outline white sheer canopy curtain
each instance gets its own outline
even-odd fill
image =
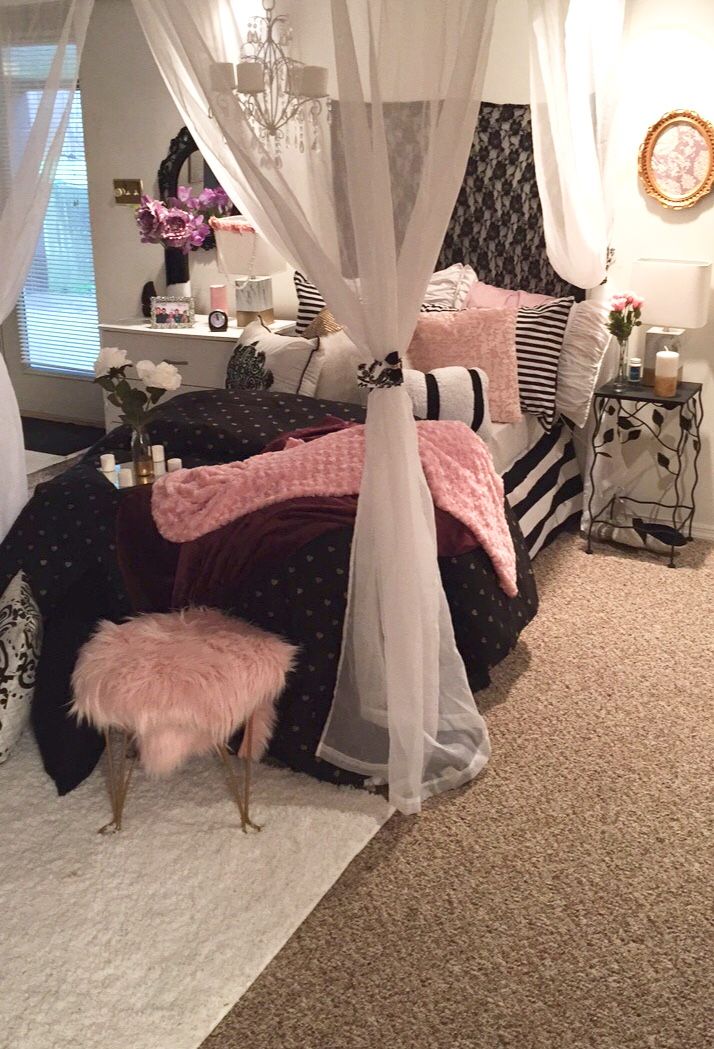
[[[357,345],[378,359],[405,350],[461,184],[476,123],[493,16],[493,0],[267,0],[273,15],[286,16],[291,26],[290,61],[327,69],[327,100],[310,104],[275,137],[262,135],[230,88],[250,14],[264,15],[260,4],[225,0],[133,0],[151,47],[176,103],[214,172],[271,243],[317,284]],[[366,431],[366,457],[354,536],[343,647],[332,711],[319,752],[334,763],[389,783],[390,799],[402,812],[418,812],[423,798],[473,777],[488,759],[488,734],[473,700],[457,648],[437,565],[433,506],[419,460],[416,431],[406,393],[398,386],[370,392]],[[285,87],[291,78],[277,82],[276,97],[285,102]]]
[[[623,31],[625,0],[529,0],[531,29],[530,44],[530,87],[535,166],[543,213],[546,245],[550,262],[561,277],[579,287],[591,289],[605,281],[613,211],[613,195],[608,147],[617,89],[617,75]]]
[[[72,103],[86,30],[94,0],[0,0],[0,239],[4,260],[0,270],[0,324],[4,321],[15,306],[33,257],[44,217]],[[0,354],[0,541],[4,538],[27,499],[27,489],[21,421],[17,401],[4,360]]]

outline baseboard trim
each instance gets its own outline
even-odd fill
[[[714,525],[704,524],[695,524],[692,529],[692,533],[695,538],[711,542],[714,542]]]

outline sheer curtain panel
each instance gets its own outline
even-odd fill
[[[4,256],[0,274],[0,324],[14,308],[31,263],[45,212],[72,105],[81,54],[93,0],[0,0],[0,233]],[[23,440],[19,410],[4,360],[0,355],[0,541],[6,534],[27,498]]]
[[[624,17],[624,0],[529,0],[531,109],[536,172],[543,213],[546,245],[550,262],[561,277],[583,289],[595,288],[606,279],[608,250],[613,214],[613,203],[608,146],[617,88],[617,78]]]
[[[493,0],[264,0],[264,4],[221,0],[133,0],[153,53],[178,107],[213,171],[274,247],[315,282],[357,345],[379,360],[405,350],[461,184],[477,118],[493,13]],[[473,777],[488,759],[488,737],[469,688],[454,638],[437,565],[433,507],[419,459],[415,425],[401,385],[370,392],[367,419],[367,450],[354,537],[343,648],[332,712],[320,749],[333,762],[389,782],[390,800],[404,812],[417,812],[424,797]]]

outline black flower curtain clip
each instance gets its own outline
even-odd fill
[[[359,364],[358,369],[358,382],[361,387],[367,387],[371,389],[386,388],[403,384],[402,362],[398,353],[392,352],[382,360],[374,360],[369,364]]]

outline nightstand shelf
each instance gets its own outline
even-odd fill
[[[675,567],[674,550],[691,540],[695,506],[695,494],[699,478],[698,461],[701,449],[701,425],[703,417],[702,383],[681,382],[673,396],[664,398],[647,386],[632,383],[624,392],[613,383],[604,384],[594,394],[595,424],[591,441],[590,488],[588,511],[587,552],[592,553],[593,530],[599,525],[635,531],[643,540],[648,535],[669,549],[669,567]],[[598,496],[595,480],[596,468],[599,459],[612,457],[608,449],[616,441],[623,443],[638,439],[644,432],[653,440],[657,466],[671,476],[671,501],[635,498],[625,494],[613,495],[596,509]],[[632,510],[632,524],[624,523],[614,516],[617,502],[633,508],[649,508],[649,513],[637,518]],[[668,440],[667,423],[670,412],[676,412],[679,428],[676,441]]]

